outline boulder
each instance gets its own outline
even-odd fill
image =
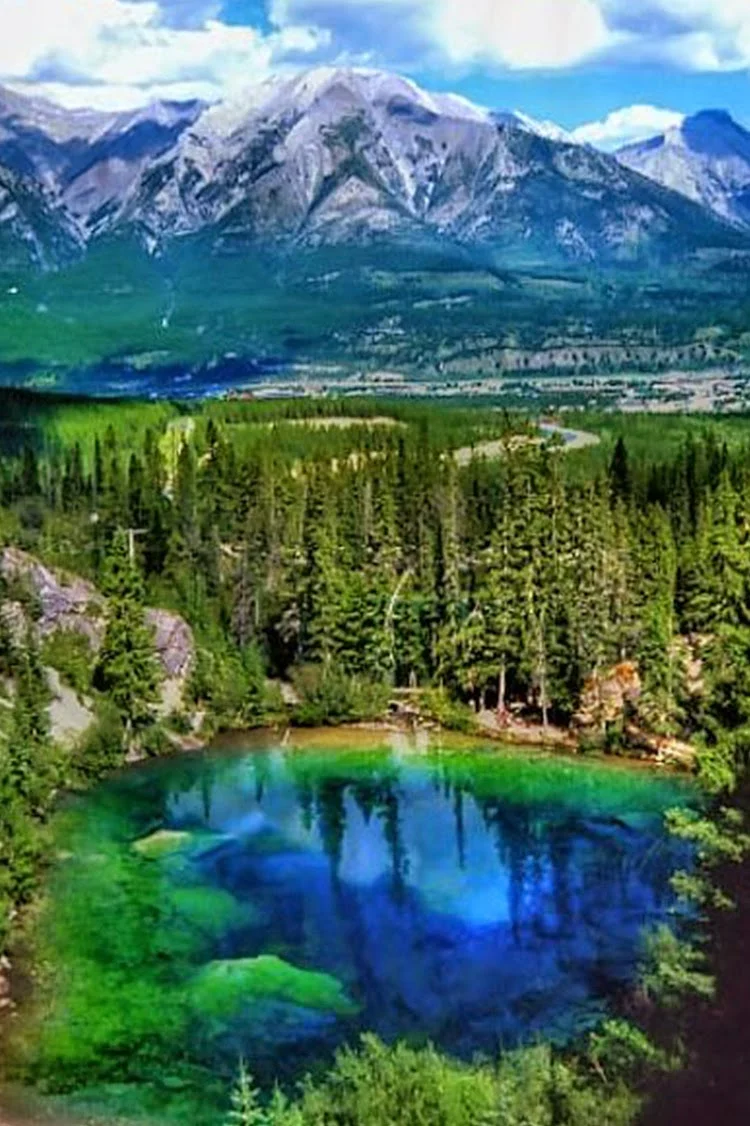
[[[586,682],[582,691],[579,708],[573,719],[574,726],[580,730],[604,732],[609,724],[620,721],[628,710],[635,709],[642,690],[642,683],[636,663],[631,661],[623,661],[602,672],[593,673]]]
[[[0,554],[0,575],[8,582],[22,585],[37,602],[39,611],[37,627],[42,638],[58,630],[70,630],[85,635],[95,651],[101,646],[105,628],[105,600],[92,584],[78,576],[69,576],[46,567],[34,557],[14,547],[8,547]]]
[[[659,735],[646,731],[634,724],[626,724],[624,731],[628,746],[645,752],[651,756],[659,763],[692,770],[695,766],[696,758],[695,749],[689,744],[673,736]]]
[[[73,744],[88,731],[96,720],[91,701],[80,699],[74,690],[62,683],[59,673],[54,669],[48,667],[45,671],[51,696],[50,704],[48,709],[52,736],[60,744],[64,746]]]
[[[170,680],[183,680],[190,672],[195,656],[195,646],[192,631],[183,618],[172,612],[156,609],[147,609],[146,614],[147,622],[154,632],[155,648],[166,678]]]

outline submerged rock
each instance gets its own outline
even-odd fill
[[[325,973],[300,969],[274,955],[262,955],[252,958],[214,961],[205,966],[194,979],[190,991],[191,1000],[195,1008],[203,1014],[218,1018],[229,1018],[253,1001],[259,999],[276,999],[304,1008],[345,1016],[354,1014],[358,1010],[338,979]]]
[[[241,903],[228,892],[221,889],[207,886],[187,886],[177,888],[171,893],[170,904],[183,923],[198,931],[212,935],[218,935],[235,926],[246,925],[258,916],[251,905]]]
[[[193,842],[193,836],[190,832],[162,829],[134,842],[131,848],[146,859],[158,859],[165,856],[184,851]]]

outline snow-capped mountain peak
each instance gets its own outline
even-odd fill
[[[644,175],[708,208],[723,218],[739,226],[750,227],[750,133],[724,109],[707,109],[684,119],[682,123],[644,142],[625,147],[616,155],[623,165]]]

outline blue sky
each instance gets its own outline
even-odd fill
[[[352,65],[388,68],[407,74],[430,89],[454,90],[488,107],[522,110],[555,121],[606,147],[653,132],[700,108],[723,106],[750,126],[750,0],[0,0],[0,82],[68,104],[116,108],[136,105],[158,97],[230,97],[274,73],[321,65]]]

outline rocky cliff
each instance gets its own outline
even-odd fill
[[[66,574],[46,566],[34,557],[14,547],[7,547],[0,555],[0,574],[14,594],[24,594],[24,600],[8,598],[3,605],[3,616],[13,632],[22,636],[31,617],[38,635],[42,640],[59,631],[70,631],[85,637],[94,656],[102,645],[106,627],[107,601],[93,584],[77,576]],[[184,690],[195,659],[195,643],[191,629],[182,617],[170,611],[148,608],[146,618],[153,631],[155,649],[164,674],[161,709],[162,714],[168,714],[180,708],[183,702]]]

